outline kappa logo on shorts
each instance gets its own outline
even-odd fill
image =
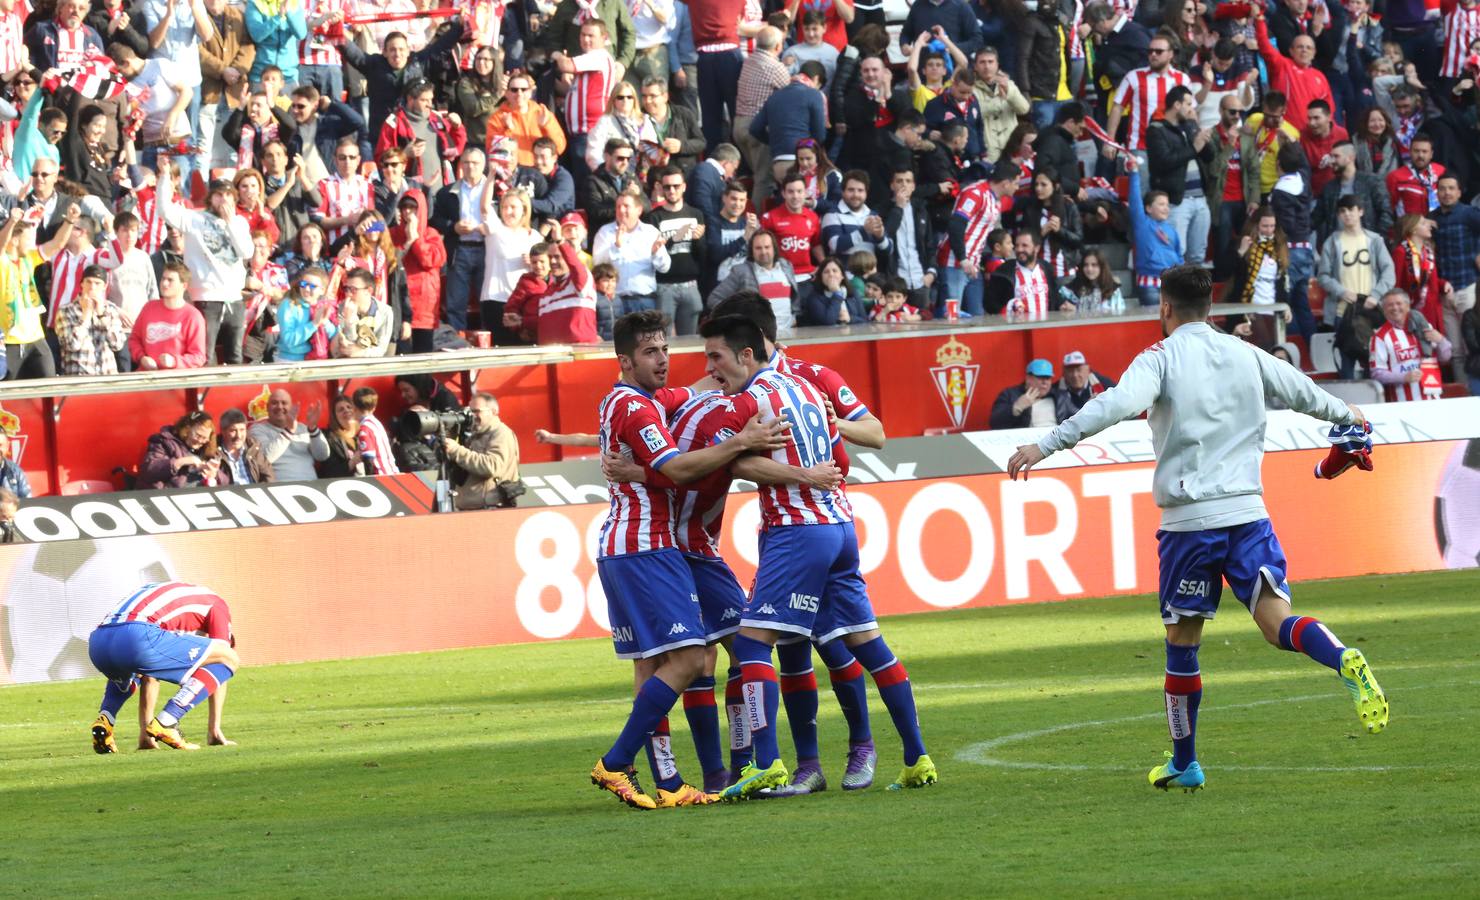
[[[639,433],[643,440],[649,451],[656,452],[666,447],[668,442],[656,424],[651,424],[642,428]]]
[[[776,613],[775,609],[769,604],[763,604],[756,612],[760,615],[774,616]]]
[[[188,659],[194,660],[198,656],[200,652],[200,648],[191,648],[188,653]]]
[[[733,608],[726,608],[721,617],[721,621],[738,618],[739,616],[738,611]]]
[[[680,623],[673,623],[668,633],[670,636],[687,633],[688,629]]]

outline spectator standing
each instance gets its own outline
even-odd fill
[[[585,164],[593,172],[599,167],[604,151],[610,140],[617,138],[627,141],[637,155],[632,161],[628,172],[640,179],[645,175],[651,158],[651,150],[656,144],[656,137],[637,103],[637,88],[619,81],[611,96],[611,108],[596,123],[586,138]],[[580,168],[579,160],[575,165]]]
[[[56,4],[54,17],[35,22],[25,33],[25,43],[30,52],[31,66],[42,72],[60,71],[69,72],[82,68],[90,56],[101,55],[104,51],[104,43],[98,32],[84,22],[89,6],[88,0],[61,0]]]
[[[1113,91],[1121,84],[1128,73],[1144,64],[1147,59],[1151,33],[1139,23],[1132,21],[1126,12],[1103,0],[1094,0],[1085,6],[1083,21],[1090,29],[1096,41],[1094,77],[1099,90],[1107,93]]]
[[[894,90],[891,71],[880,56],[865,56],[858,63],[859,81],[845,93],[843,100],[843,120],[845,127],[839,163],[849,168],[870,169],[877,159],[876,152],[889,128],[897,126],[897,121],[907,109],[917,117],[907,92]],[[772,141],[773,153],[777,144]]]
[[[557,51],[552,58],[566,87],[564,116],[571,158],[577,160],[584,158],[589,162],[589,145],[594,142],[590,136],[606,113],[609,95],[615,102],[618,95],[626,96],[634,104],[623,112],[636,116],[636,90],[630,86],[613,88],[621,81],[625,68],[610,51],[608,27],[599,19],[589,19],[580,26],[580,52],[572,57]]]
[[[533,215],[542,221],[559,220],[574,209],[576,197],[573,177],[570,172],[559,164],[556,144],[550,138],[540,138],[535,142],[533,171],[538,173],[544,184],[543,193],[536,193],[531,202]]]
[[[697,333],[698,317],[704,305],[698,281],[707,264],[703,239],[708,224],[702,212],[684,201],[686,182],[678,166],[670,164],[657,170],[655,179],[658,193],[658,201],[644,218],[647,223],[656,227],[665,239],[670,262],[669,268],[657,274],[657,306],[668,318],[676,335],[685,336]]]
[[[754,37],[759,30],[759,24],[745,21],[746,0],[708,0],[690,6],[691,29],[697,55],[697,73],[702,128],[708,149],[724,141],[737,114],[736,103],[737,90],[744,57],[740,48],[741,37]]]
[[[1159,305],[1161,274],[1165,269],[1181,264],[1184,254],[1180,236],[1170,218],[1171,208],[1165,191],[1152,191],[1145,195],[1144,203],[1139,200],[1142,196],[1139,163],[1131,156],[1127,161],[1130,184],[1129,207],[1133,248],[1135,252],[1136,292],[1141,307],[1153,307]]]
[[[523,272],[527,270],[526,257],[532,247],[541,242],[541,237],[531,226],[531,208],[527,193],[520,190],[508,190],[494,204],[494,178],[485,179],[483,219],[485,233],[484,256],[484,280],[480,297],[480,322],[483,329],[492,331],[496,342],[513,343],[515,336],[502,326],[504,306]]]
[[[1361,171],[1357,166],[1355,145],[1350,140],[1339,142],[1332,147],[1331,177],[1319,194],[1314,220],[1318,238],[1322,242],[1339,227],[1338,213],[1339,201],[1348,196],[1356,196],[1362,211],[1362,228],[1384,235],[1391,230],[1394,219],[1389,197],[1382,179],[1373,173]]]
[[[406,90],[403,104],[388,117],[379,134],[375,149],[377,157],[387,149],[396,148],[407,154],[406,176],[423,186],[425,191],[434,193],[453,179],[452,162],[460,155],[466,144],[466,131],[456,115],[439,112],[434,107],[434,89],[430,82],[424,79],[412,83]]]
[[[318,93],[337,101],[344,95],[345,85],[343,57],[339,47],[347,37],[344,25],[348,3],[344,0],[303,0],[306,32],[299,49],[298,81],[303,85],[314,87]]]
[[[205,0],[211,23],[211,37],[200,40],[199,65],[201,75],[198,149],[196,167],[207,174],[212,168],[229,162],[228,143],[222,141],[218,125],[224,116],[244,105],[248,96],[249,74],[257,51],[248,33],[242,9],[231,5],[225,0]]]
[[[1286,100],[1282,92],[1270,91],[1265,93],[1261,101],[1261,111],[1247,117],[1241,141],[1240,158],[1246,208],[1249,215],[1262,204],[1265,197],[1272,191],[1279,175],[1276,157],[1281,146],[1299,141],[1299,131],[1289,122],[1285,120]]]
[[[1475,306],[1477,273],[1476,260],[1480,253],[1480,208],[1460,205],[1461,185],[1455,176],[1447,175],[1439,178],[1437,188],[1438,206],[1431,214],[1436,224],[1434,231],[1438,275],[1451,287],[1442,298],[1443,330],[1455,348],[1455,375],[1457,380],[1464,380],[1465,350],[1462,346],[1459,323],[1464,313]]]
[[[1083,244],[1083,231],[1077,206],[1060,192],[1058,176],[1052,168],[1039,167],[1033,177],[1033,190],[1029,197],[1021,203],[1015,217],[1020,226],[1041,235],[1041,255],[1051,274],[1061,283],[1072,277],[1077,266],[1079,251]]]
[[[102,266],[92,265],[84,269],[76,299],[61,309],[56,318],[56,333],[61,355],[61,374],[98,376],[118,374],[116,357],[127,345],[129,330],[119,309],[106,300],[108,274]]]
[[[155,273],[148,254],[138,246],[140,227],[138,218],[133,213],[125,212],[117,215],[114,220],[115,250],[117,261],[108,274],[107,300],[119,308],[127,328],[131,328],[140,311],[149,300],[159,295]],[[128,371],[126,363],[119,371]]]
[[[26,377],[51,377],[56,374],[55,361],[47,344],[43,318],[46,312],[36,277],[36,270],[50,261],[66,246],[80,214],[75,203],[66,207],[61,226],[50,240],[38,246],[35,222],[25,217],[21,209],[12,206],[0,234],[0,329],[4,336],[6,361],[5,376],[10,380]],[[55,162],[37,161],[33,174],[33,182],[38,174],[54,180],[57,171]]]
[[[1461,329],[1466,361],[1466,372],[1469,392],[1471,396],[1480,396],[1480,310],[1473,306],[1465,311],[1461,319]]]
[[[1145,161],[1147,131],[1152,120],[1161,110],[1157,99],[1165,98],[1174,87],[1190,85],[1191,80],[1187,74],[1171,66],[1172,49],[1169,37],[1159,34],[1149,40],[1148,65],[1129,71],[1119,83],[1113,96],[1106,126],[1107,133],[1114,137],[1126,108],[1130,110],[1129,125],[1124,143],[1140,160]],[[1112,158],[1119,151],[1106,143],[1102,148],[1105,156]]]
[[[733,144],[723,143],[716,147],[706,160],[696,166],[686,177],[688,186],[685,200],[701,211],[711,224],[719,217],[728,185],[738,174],[742,154]]]
[[[641,189],[632,173],[632,166],[635,153],[631,143],[621,138],[612,138],[604,144],[603,165],[593,173],[586,187],[586,201],[583,207],[590,218],[590,230],[597,232],[614,219],[616,200],[623,194],[634,190],[640,193]]]
[[[890,202],[883,210],[884,230],[893,247],[894,271],[910,291],[910,304],[919,309],[932,309],[931,294],[937,279],[936,240],[929,209],[925,201],[915,196],[915,177],[912,171],[895,172],[890,184]]]
[[[635,29],[629,4],[621,0],[596,0],[590,3],[579,0],[560,0],[551,18],[535,39],[535,47],[553,53],[558,51],[572,57],[588,51],[582,45],[580,30],[587,21],[601,21],[606,34],[610,36],[612,56],[625,68],[632,65],[636,52]]]
[[[374,414],[378,404],[378,394],[373,388],[361,387],[355,391],[352,397],[355,415],[358,420],[355,452],[364,475],[389,475],[398,474],[391,441],[383,425]]]
[[[1349,194],[1338,201],[1339,230],[1329,236],[1323,244],[1318,267],[1319,281],[1326,294],[1324,314],[1326,324],[1335,328],[1339,376],[1344,379],[1354,378],[1356,362],[1367,360],[1371,330],[1380,324],[1380,299],[1396,285],[1393,261],[1380,235],[1363,228],[1362,198]]]
[[[451,53],[463,31],[461,17],[449,19],[450,27],[425,47],[413,53],[405,34],[393,31],[383,40],[382,53],[368,54],[352,39],[340,46],[344,61],[364,76],[369,100],[369,115],[366,121],[367,134],[378,135],[397,103],[411,84],[424,78],[430,62]],[[364,26],[355,26],[352,33],[357,36],[367,34]]]
[[[900,32],[900,48],[907,54],[911,46],[924,32],[933,34],[938,27],[968,58],[982,47],[981,26],[977,16],[964,0],[928,0],[928,2],[912,4]]]
[[[806,282],[823,254],[820,220],[814,211],[806,207],[806,182],[798,175],[790,174],[781,181],[782,204],[765,213],[760,220],[762,228],[776,236],[778,255],[790,263],[798,283]]]
[[[1171,209],[1171,221],[1184,247],[1184,262],[1203,266],[1206,259],[1211,217],[1204,190],[1208,180],[1206,166],[1212,162],[1215,154],[1211,141],[1213,129],[1198,129],[1196,118],[1196,103],[1191,90],[1184,86],[1177,86],[1167,92],[1164,117],[1151,123],[1146,131],[1151,189],[1166,192]]]
[[[942,275],[940,300],[959,299],[963,316],[983,315],[984,283],[982,267],[988,235],[1001,224],[1001,201],[1015,191],[1018,177],[1018,167],[1007,161],[999,161],[986,181],[976,183],[961,190],[957,197],[948,225],[947,239],[940,248],[939,257]]]
[[[654,78],[645,79],[640,86],[641,106],[657,144],[657,165],[673,165],[678,167],[687,179],[697,163],[699,154],[705,150],[705,141],[697,117],[686,108],[670,105],[666,78]]]
[[[129,348],[134,370],[144,371],[198,368],[204,366],[207,360],[206,327],[203,314],[195,307],[187,303],[186,294],[191,277],[189,268],[180,260],[165,263],[158,282],[159,298],[146,304],[135,319],[129,338]]]
[[[295,129],[292,134],[280,136],[290,157],[302,156],[311,184],[315,184],[336,170],[334,163],[335,148],[346,138],[351,138],[362,145],[361,152],[369,148],[365,119],[350,106],[327,94],[321,94],[314,86],[305,84],[293,89],[288,109]]]
[[[1054,125],[1059,102],[1071,99],[1067,84],[1067,60],[1064,43],[1064,30],[1059,21],[1059,3],[1054,0],[1043,0],[1033,13],[1022,18],[1019,40],[1018,77],[1030,100],[1032,120],[1040,130]]]
[[[1297,333],[1308,343],[1316,328],[1308,299],[1308,284],[1314,273],[1314,251],[1311,221],[1311,192],[1303,152],[1297,145],[1287,144],[1278,151],[1279,179],[1270,195],[1270,205],[1288,243],[1289,251],[1289,297],[1293,324]]]
[[[1337,162],[1333,152],[1336,144],[1350,139],[1346,129],[1334,122],[1331,109],[1324,100],[1318,98],[1310,101],[1306,111],[1307,120],[1301,135],[1301,144],[1310,169],[1313,193],[1318,196],[1337,173]]]
[[[984,47],[976,52],[973,64],[975,81],[972,87],[981,110],[983,134],[983,159],[990,163],[997,161],[1008,138],[1016,127],[1019,119],[1030,111],[1030,103],[1015,83],[1001,70],[998,51],[991,47]],[[1060,173],[1070,171],[1060,167]]]
[[[751,136],[750,125],[772,94],[788,85],[791,77],[786,65],[779,60],[783,42],[782,31],[768,25],[756,35],[755,50],[746,57],[738,75],[735,114],[732,132],[735,143],[755,177],[754,198],[758,205],[770,197],[775,188],[769,142]]]
[[[668,79],[668,43],[673,40],[674,12],[674,0],[636,0],[630,7],[634,29],[634,57],[628,65],[628,78],[631,83],[640,88],[647,79],[660,79],[666,86]]]
[[[288,294],[277,306],[275,316],[279,333],[274,358],[279,361],[294,361],[329,358],[332,342],[338,333],[336,304],[327,296],[328,276],[324,271],[315,267],[306,267],[294,276],[296,280]]]
[[[1289,105],[1287,117],[1297,130],[1305,128],[1308,105],[1316,99],[1324,100],[1329,110],[1335,107],[1335,101],[1325,75],[1313,65],[1316,55],[1315,41],[1307,34],[1295,35],[1288,44],[1282,42],[1281,48],[1288,47],[1289,57],[1274,47],[1269,41],[1269,29],[1261,9],[1256,5],[1256,18],[1255,29],[1260,55],[1268,68],[1270,89],[1284,94]]]
[[[442,270],[448,259],[441,234],[428,227],[425,200],[420,191],[410,191],[399,201],[395,223],[389,231],[405,271],[406,286],[411,312],[411,352],[428,353],[434,350],[433,336],[440,318]]]
[[[1080,183],[1080,163],[1075,147],[1085,131],[1084,121],[1086,113],[1083,105],[1075,100],[1061,104],[1056,114],[1056,123],[1044,129],[1034,143],[1035,172],[1048,168],[1057,173],[1059,189],[1064,196],[1072,200],[1080,197],[1083,193]]]
[[[724,188],[721,207],[715,216],[706,216],[706,227],[704,235],[706,262],[705,271],[713,274],[700,286],[706,295],[720,282],[724,281],[733,268],[747,259],[749,239],[760,229],[759,218],[746,209],[748,198],[744,185],[735,181],[729,181]],[[707,162],[698,167],[701,172]]]
[[[486,231],[484,224],[485,166],[485,153],[478,146],[468,146],[458,161],[459,179],[437,192],[429,225],[441,233],[447,257],[445,319],[454,331],[465,331],[470,299],[475,288],[480,294],[484,279]]]
[[[228,408],[221,414],[219,426],[219,445],[221,469],[227,483],[238,484],[266,483],[276,481],[273,467],[266,457],[260,444],[249,432],[247,417],[239,408]]]
[[[796,159],[796,148],[802,140],[809,139],[821,147],[827,139],[825,103],[821,89],[824,77],[821,63],[807,62],[787,86],[773,93],[751,122],[750,133],[753,138],[767,142],[772,160],[772,175],[779,185]]]
[[[279,235],[279,247],[291,247],[295,245],[300,231],[311,224],[311,216],[320,207],[322,200],[319,190],[309,174],[308,167],[301,157],[295,157],[290,169],[286,149],[281,142],[271,142],[264,148],[262,160],[265,202]]]
[[[1386,176],[1386,183],[1394,215],[1399,218],[1409,214],[1425,215],[1434,211],[1439,205],[1437,185],[1446,170],[1442,164],[1433,161],[1433,141],[1428,135],[1420,134],[1413,137],[1410,143],[1408,162],[1396,168]]]
[[[615,206],[615,220],[601,228],[594,237],[592,257],[595,264],[608,263],[616,268],[618,275],[618,296],[621,302],[621,314],[657,308],[658,296],[657,274],[669,270],[671,261],[667,248],[668,241],[655,226],[642,221],[642,199],[634,194],[624,193],[617,198]]]
[[[840,48],[826,42],[827,16],[820,10],[813,8],[802,11],[799,26],[801,40],[787,48],[783,53],[781,60],[793,74],[804,61],[815,60],[823,65],[827,82],[831,83],[835,73]]]
[[[223,141],[240,169],[255,169],[267,144],[274,141],[294,142],[296,127],[292,118],[283,110],[273,105],[266,93],[257,90],[251,94],[245,107],[234,112],[228,117],[222,127]]]
[[[1356,148],[1358,169],[1363,172],[1373,174],[1385,179],[1387,175],[1401,163],[1401,153],[1395,139],[1387,113],[1381,107],[1373,107],[1363,114],[1354,142]]]
[[[557,156],[565,152],[567,144],[565,133],[551,110],[533,99],[533,80],[528,74],[516,73],[507,78],[503,99],[487,117],[482,139],[476,145],[480,147],[489,147],[494,137],[501,136],[511,139],[517,149],[517,163],[522,166],[535,165],[534,147],[541,138],[552,141]]]
[[[159,172],[159,202],[165,221],[185,234],[185,261],[191,272],[190,294],[205,318],[205,336],[208,364],[216,365],[216,345],[218,338],[224,350],[223,363],[241,364],[244,333],[244,310],[241,297],[247,275],[246,264],[253,252],[251,233],[246,221],[236,212],[236,193],[230,182],[217,180],[210,183],[206,210],[190,210],[174,200],[167,171]]]
[[[498,70],[498,53],[490,48],[481,48],[475,53],[472,70],[462,74],[455,86],[449,108],[460,116],[466,129],[470,146],[485,147],[487,142],[487,123],[505,94],[506,89],[502,73]],[[523,82],[529,86],[527,75]],[[562,148],[564,135],[562,130]]]
[[[985,150],[981,109],[974,92],[975,76],[970,69],[963,68],[957,70],[948,89],[925,104],[923,115],[932,140],[939,139],[940,129],[948,123],[958,123],[966,127],[967,141],[962,154],[967,162],[978,163],[984,159]]]
[[[351,137],[340,139],[334,150],[335,173],[317,186],[321,201],[314,218],[315,223],[324,229],[331,245],[336,244],[365,211],[373,209],[373,184],[359,172],[361,153],[358,141]]]
[[[301,42],[309,35],[302,0],[252,0],[246,5],[245,20],[248,33],[256,50],[249,77],[253,84],[261,82],[265,71],[270,66],[276,66],[281,72],[285,87],[297,86]],[[151,0],[158,3],[163,0]]]
[[[1435,223],[1433,219],[1414,214],[1401,217],[1396,228],[1399,241],[1392,250],[1395,267],[1395,285],[1408,295],[1413,308],[1424,315],[1427,321],[1432,315],[1434,322],[1442,319],[1443,297],[1452,293],[1454,289],[1450,283],[1440,277],[1435,257],[1434,239]]]

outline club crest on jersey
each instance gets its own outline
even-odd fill
[[[19,467],[28,441],[27,435],[22,431],[22,423],[20,417],[0,406],[0,429],[10,440],[11,446],[10,457]]]
[[[972,353],[969,347],[953,337],[937,349],[936,354],[938,365],[929,369],[934,385],[945,406],[954,428],[960,429],[964,428],[977,384],[981,365],[972,363]]]
[[[642,428],[639,433],[649,451],[654,452],[664,449],[668,444],[657,424],[651,424]]]

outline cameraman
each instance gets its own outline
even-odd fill
[[[466,510],[514,506],[518,497],[525,491],[518,474],[519,450],[515,434],[499,418],[499,403],[492,394],[480,392],[475,395],[468,408],[473,418],[471,433],[466,436],[466,445],[449,436],[444,443],[448,461],[452,469],[452,482],[457,485],[455,509]]]

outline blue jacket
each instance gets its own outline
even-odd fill
[[[1182,263],[1183,249],[1180,237],[1170,220],[1157,222],[1147,215],[1142,198],[1139,168],[1129,174],[1129,206],[1135,255],[1135,271],[1138,276],[1160,277],[1162,271]]]
[[[48,159],[60,165],[59,149],[47,141],[39,129],[38,122],[45,98],[44,91],[36,90],[24,110],[14,134],[13,166],[16,177],[22,181],[29,179],[34,162],[40,159]]]
[[[311,308],[290,298],[284,298],[275,309],[279,333],[275,354],[276,359],[288,361],[299,361],[305,358],[310,349],[310,341],[315,330]],[[337,327],[330,319],[323,322],[327,338],[331,340],[337,335]]]
[[[968,141],[962,155],[969,160],[981,159],[985,152],[982,115],[979,103],[974,94],[969,99],[964,116],[959,110],[954,100],[949,97],[949,87],[946,94],[928,100],[923,113],[929,131],[940,131],[947,123],[960,122],[967,127]]]
[[[969,60],[983,45],[981,25],[972,9],[962,0],[944,0],[938,4],[928,0],[918,0],[910,5],[909,12],[900,32],[900,45],[907,56],[911,45],[922,33],[939,24]]]
[[[298,81],[299,51],[300,43],[308,34],[305,16],[302,5],[298,4],[276,16],[270,16],[263,10],[260,0],[246,0],[245,23],[252,42],[256,47],[256,53],[248,79],[254,84],[260,82],[263,71],[270,65],[278,67],[282,71],[285,83],[291,84]]]
[[[12,460],[4,459],[0,464],[0,489],[12,491],[19,499],[29,499],[32,495],[32,489],[24,470]]]
[[[860,300],[849,292],[846,286],[836,292],[827,292],[814,280],[804,294],[799,324],[803,326],[831,326],[839,324],[839,314],[842,307],[846,306],[849,312],[850,324],[866,323],[867,318]]]
[[[707,221],[713,222],[719,219],[726,180],[722,173],[707,161],[697,164],[689,175],[685,201],[702,211]]]
[[[698,55],[693,39],[690,14],[687,4],[681,0],[676,0],[673,4],[673,14],[670,31],[671,39],[668,45],[669,74],[676,72],[684,65],[697,65]],[[691,89],[697,90],[697,85],[689,85]]]
[[[774,92],[751,122],[750,135],[757,140],[767,142],[773,156],[794,156],[799,141],[810,136],[821,146],[826,146],[827,130],[823,95],[820,91],[794,80],[784,87]]]
[[[575,208],[576,197],[573,178],[570,172],[557,163],[554,173],[548,176],[542,176],[547,188],[542,195],[536,194],[531,201],[532,212],[541,218],[558,219]]]

